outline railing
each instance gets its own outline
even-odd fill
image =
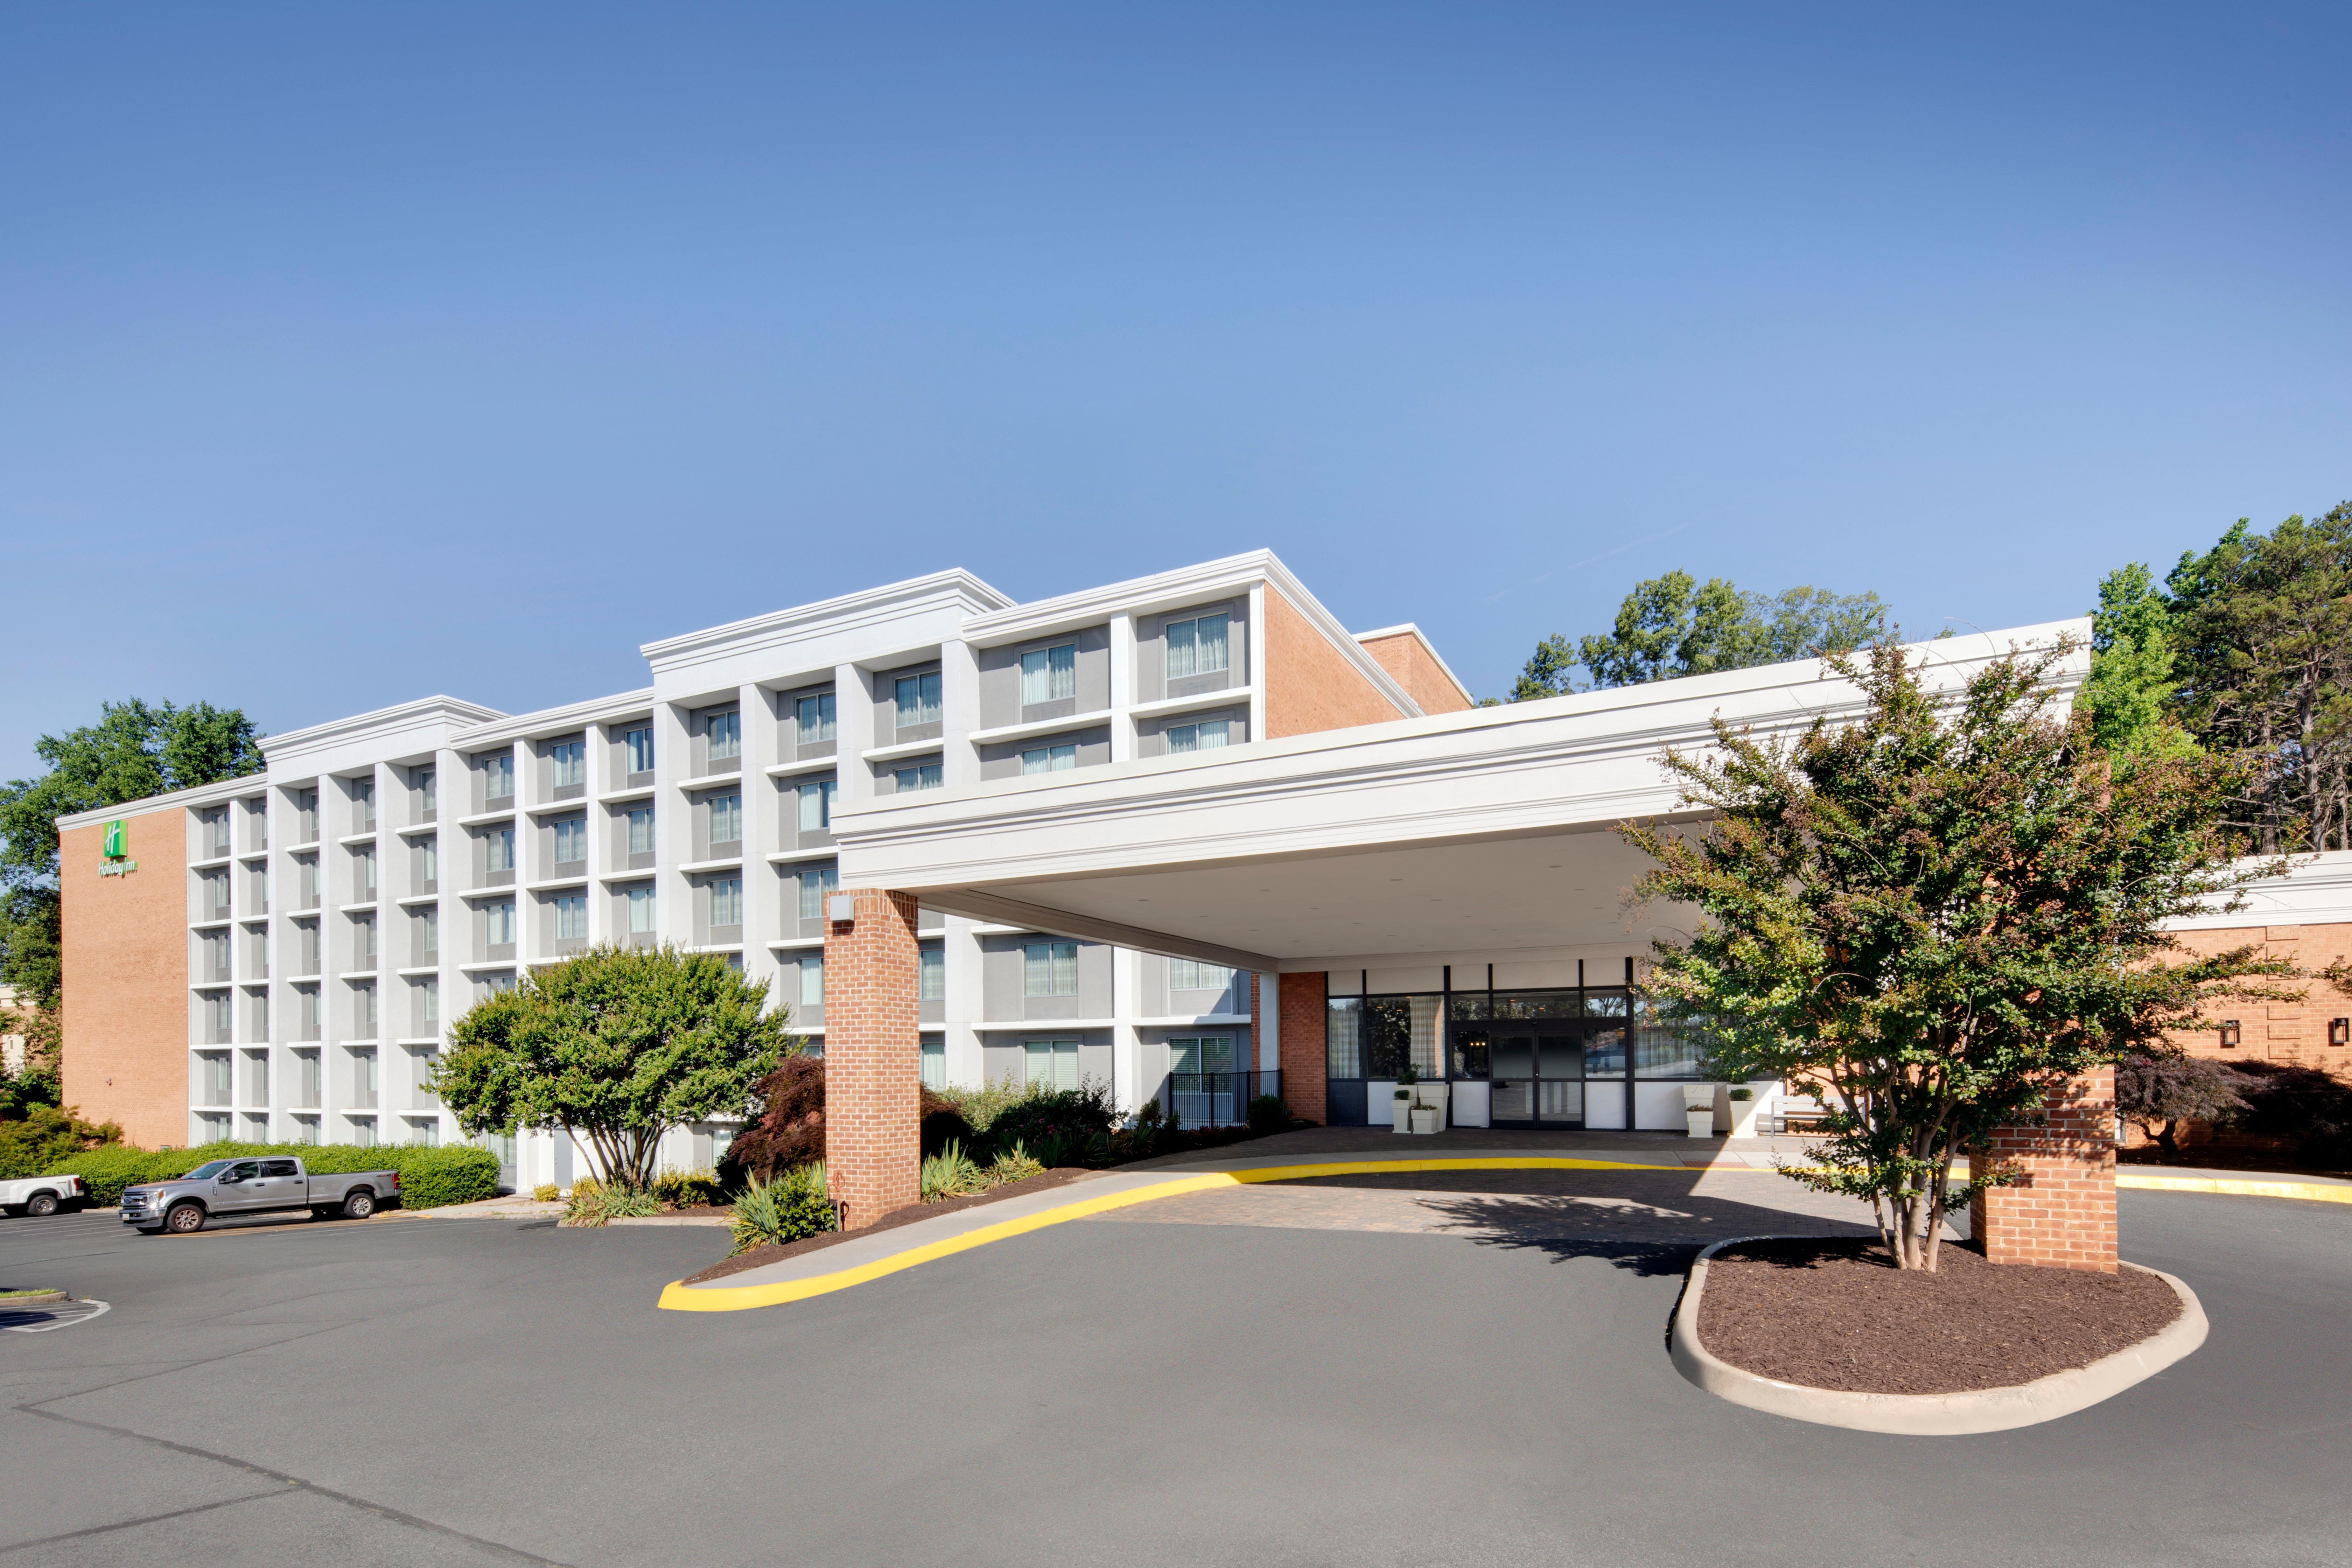
[[[1163,1109],[1185,1126],[1226,1126],[1246,1122],[1249,1100],[1262,1095],[1281,1095],[1280,1068],[1257,1071],[1213,1073],[1171,1073],[1161,1097]]]

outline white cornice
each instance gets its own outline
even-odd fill
[[[2228,930],[2352,922],[2352,850],[2293,857],[2286,875],[2248,884],[2242,891],[2242,907],[2235,910],[2221,910],[2169,922],[2168,930]]]
[[[264,794],[270,784],[267,773],[258,773],[84,812],[65,815],[53,819],[59,831],[168,810],[198,808]]]
[[[292,763],[304,756],[378,736],[390,737],[403,731],[428,731],[437,726],[447,731],[504,719],[502,711],[445,695],[436,695],[368,712],[334,720],[264,739],[260,744],[274,774],[283,771],[280,764]]]
[[[522,714],[500,716],[494,721],[454,731],[447,742],[453,749],[470,750],[499,742],[541,738],[583,728],[587,725],[650,714],[655,700],[655,689],[647,688]]]
[[[814,634],[856,628],[903,617],[912,612],[951,606],[968,615],[985,614],[1012,605],[1011,598],[960,567],[647,643],[639,648],[657,677],[709,661],[783,647]]]

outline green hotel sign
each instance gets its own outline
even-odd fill
[[[106,824],[103,840],[103,851],[106,863],[100,868],[100,876],[120,876],[137,869],[137,862],[127,858],[128,852],[127,820],[116,819]]]

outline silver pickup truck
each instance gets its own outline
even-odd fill
[[[398,1200],[400,1181],[396,1171],[382,1170],[338,1175],[310,1175],[299,1158],[262,1157],[211,1161],[174,1180],[125,1187],[121,1203],[121,1222],[148,1233],[195,1234],[214,1217],[308,1208],[315,1219],[365,1218],[383,1204]]]

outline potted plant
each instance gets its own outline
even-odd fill
[[[1392,1128],[1398,1134],[1410,1134],[1412,1131],[1412,1110],[1418,1076],[1415,1067],[1408,1062],[1400,1067],[1395,1079],[1396,1087],[1393,1091]]]
[[[1716,1084],[1685,1084],[1683,1092],[1688,1135],[1696,1138],[1714,1136]]]
[[[1727,1095],[1731,1121],[1730,1135],[1734,1137],[1752,1137],[1756,1135],[1756,1121],[1762,1105],[1753,1087],[1747,1084],[1734,1084],[1728,1088]]]

